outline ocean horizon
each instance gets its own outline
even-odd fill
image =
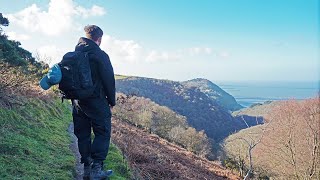
[[[263,103],[266,101],[284,100],[293,99],[301,100],[315,97],[319,94],[320,88],[320,81],[308,82],[276,81],[272,82],[220,82],[216,84],[234,97],[238,103],[245,107],[249,107],[253,104],[259,103]]]

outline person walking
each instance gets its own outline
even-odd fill
[[[112,107],[116,105],[115,96],[115,81],[113,68],[107,53],[100,49],[101,39],[102,41],[103,31],[97,25],[87,25],[84,29],[86,37],[81,37],[75,49],[77,51],[88,53],[92,79],[95,88],[92,96],[84,99],[72,99],[73,109],[73,113],[74,132],[78,140],[78,146],[81,157],[81,161],[84,165],[84,173],[82,177],[96,180],[100,179],[104,179],[112,175],[112,170],[103,171],[103,162],[107,157],[110,142],[111,132],[111,125]],[[94,134],[94,138],[92,142],[91,133],[92,129]]]

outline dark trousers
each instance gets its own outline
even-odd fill
[[[92,98],[94,99],[78,100],[73,100],[73,112],[74,132],[78,139],[78,143],[79,151],[81,155],[81,163],[89,164],[90,158],[97,163],[102,163],[106,158],[108,151],[110,142],[111,132],[111,113],[110,108],[105,98]],[[92,142],[91,136],[91,132],[93,128],[94,138]]]

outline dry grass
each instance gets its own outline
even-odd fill
[[[53,95],[52,91],[45,91],[40,88],[38,84],[38,79],[33,75],[28,74],[24,73],[22,69],[18,67],[9,65],[4,63],[0,63],[0,107],[12,108],[16,105],[24,105],[26,98],[32,98],[37,97],[41,99],[49,99]]]
[[[112,136],[113,141],[122,151],[128,160],[133,172],[135,179],[165,180],[168,179],[181,179],[185,180],[190,179],[240,179],[237,175],[233,174],[228,170],[217,164],[200,157],[157,136],[150,134],[127,123],[121,120],[113,119],[112,126],[113,127]]]

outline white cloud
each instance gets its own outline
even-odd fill
[[[208,48],[204,48],[204,52],[207,54],[211,54],[212,53],[212,49],[207,47]]]
[[[116,58],[116,61],[135,62],[142,60],[144,51],[142,47],[136,42],[132,40],[120,40],[112,37],[108,35],[104,35],[102,39],[102,41],[101,48],[107,52],[110,56],[111,57]]]
[[[189,48],[189,53],[192,55],[196,55],[200,53],[201,49],[197,47],[193,47],[195,48]]]
[[[151,53],[150,51],[146,57],[146,61],[148,62],[165,61],[180,60],[182,56],[182,54],[177,52],[170,53],[166,51],[158,52],[160,51],[152,50]]]
[[[186,60],[190,57],[190,53],[193,53],[193,58],[202,58],[206,55],[210,58],[215,57],[221,58],[225,58],[229,57],[229,53],[225,51],[213,54],[211,48],[190,48],[179,50],[171,51],[147,50],[138,43],[132,40],[120,40],[116,38],[112,37],[108,35],[104,35],[102,40],[101,49],[108,53],[110,57],[112,64],[116,66],[120,65],[124,63],[136,64],[140,63],[144,64],[147,63],[164,62],[168,62]],[[67,51],[66,49],[61,49],[56,46],[52,45],[44,46],[37,49],[36,51],[40,56],[43,59],[50,65],[54,64],[61,61],[62,57]]]
[[[228,52],[224,51],[221,52],[217,55],[222,58],[228,58],[230,55]]]
[[[109,55],[113,62],[113,63],[126,62],[134,63],[143,62],[150,62],[163,61],[176,60],[180,59],[181,55],[181,53],[175,52],[160,51],[154,50],[149,51],[147,50],[138,43],[132,40],[120,40],[115,38],[108,35],[104,35],[102,39],[101,49],[105,50]]]
[[[57,46],[51,45],[47,45],[49,46],[43,46],[37,49],[36,52],[33,53],[33,56],[40,58],[40,60],[45,62],[49,64],[50,66],[57,63],[61,61],[63,56],[67,51],[59,48]]]
[[[230,53],[229,52],[220,50],[221,51],[213,51],[213,49],[208,47],[195,47],[187,49],[187,53],[188,51],[189,55],[194,56],[201,56],[205,55],[213,57],[225,59],[230,57]]]
[[[27,40],[31,37],[39,44],[43,44],[44,36],[54,36],[61,35],[61,37],[70,35],[70,32],[74,31],[79,32],[82,30],[82,25],[78,22],[79,18],[86,18],[94,16],[101,16],[106,14],[106,10],[102,7],[96,5],[86,8],[78,5],[72,0],[50,0],[47,9],[40,8],[37,4],[33,4],[15,13],[9,14],[7,16],[11,22],[10,27],[20,31],[12,31],[7,33],[10,38],[20,40]],[[219,55],[218,53],[213,54],[213,50],[209,47],[196,47],[166,51],[160,51],[156,49],[148,49],[137,42],[132,40],[121,40],[108,35],[104,35],[101,46],[101,48],[109,54],[113,63],[135,63],[146,62],[151,63],[155,62],[184,60],[191,56],[202,57],[206,56]],[[40,56],[46,59],[52,59],[48,64],[59,62],[66,51],[58,48],[54,45],[50,45],[39,47],[33,43],[31,49],[36,49]],[[228,53],[222,53],[220,57],[227,57]]]
[[[165,61],[178,61],[183,59],[187,59],[191,56],[203,57],[207,56],[208,57],[222,57],[224,58],[230,55],[226,52],[213,53],[212,48],[206,47],[195,47],[184,49],[180,49],[172,51],[147,50],[138,43],[132,40],[120,40],[116,38],[112,37],[108,35],[104,35],[102,39],[101,49],[105,50],[110,56],[112,62],[116,64],[130,62],[130,63],[147,62],[149,63]]]
[[[10,32],[6,32],[6,35],[8,35],[8,38],[12,40],[16,40],[18,41],[25,40],[29,40],[30,38],[30,36],[25,34],[19,34],[15,32],[11,31]]]
[[[48,10],[46,11],[41,10],[36,4],[32,4],[32,5],[16,13],[7,15],[10,20],[10,24],[17,25],[23,28],[27,31],[32,32],[39,32],[51,36],[58,35],[71,30],[76,29],[75,25],[74,18],[78,16],[85,18],[93,16],[101,16],[106,13],[103,7],[101,7],[94,5],[89,9],[83,8],[85,7],[78,6],[71,0],[51,0],[49,4]]]
[[[212,49],[208,47],[202,48],[204,47],[193,47],[188,49],[188,53],[191,55],[208,55],[212,54]]]
[[[86,9],[80,6],[76,7],[76,13],[80,15],[85,18],[87,18],[91,16],[101,16],[105,14],[106,14],[106,12],[104,8],[96,5],[93,5],[91,9]]]

